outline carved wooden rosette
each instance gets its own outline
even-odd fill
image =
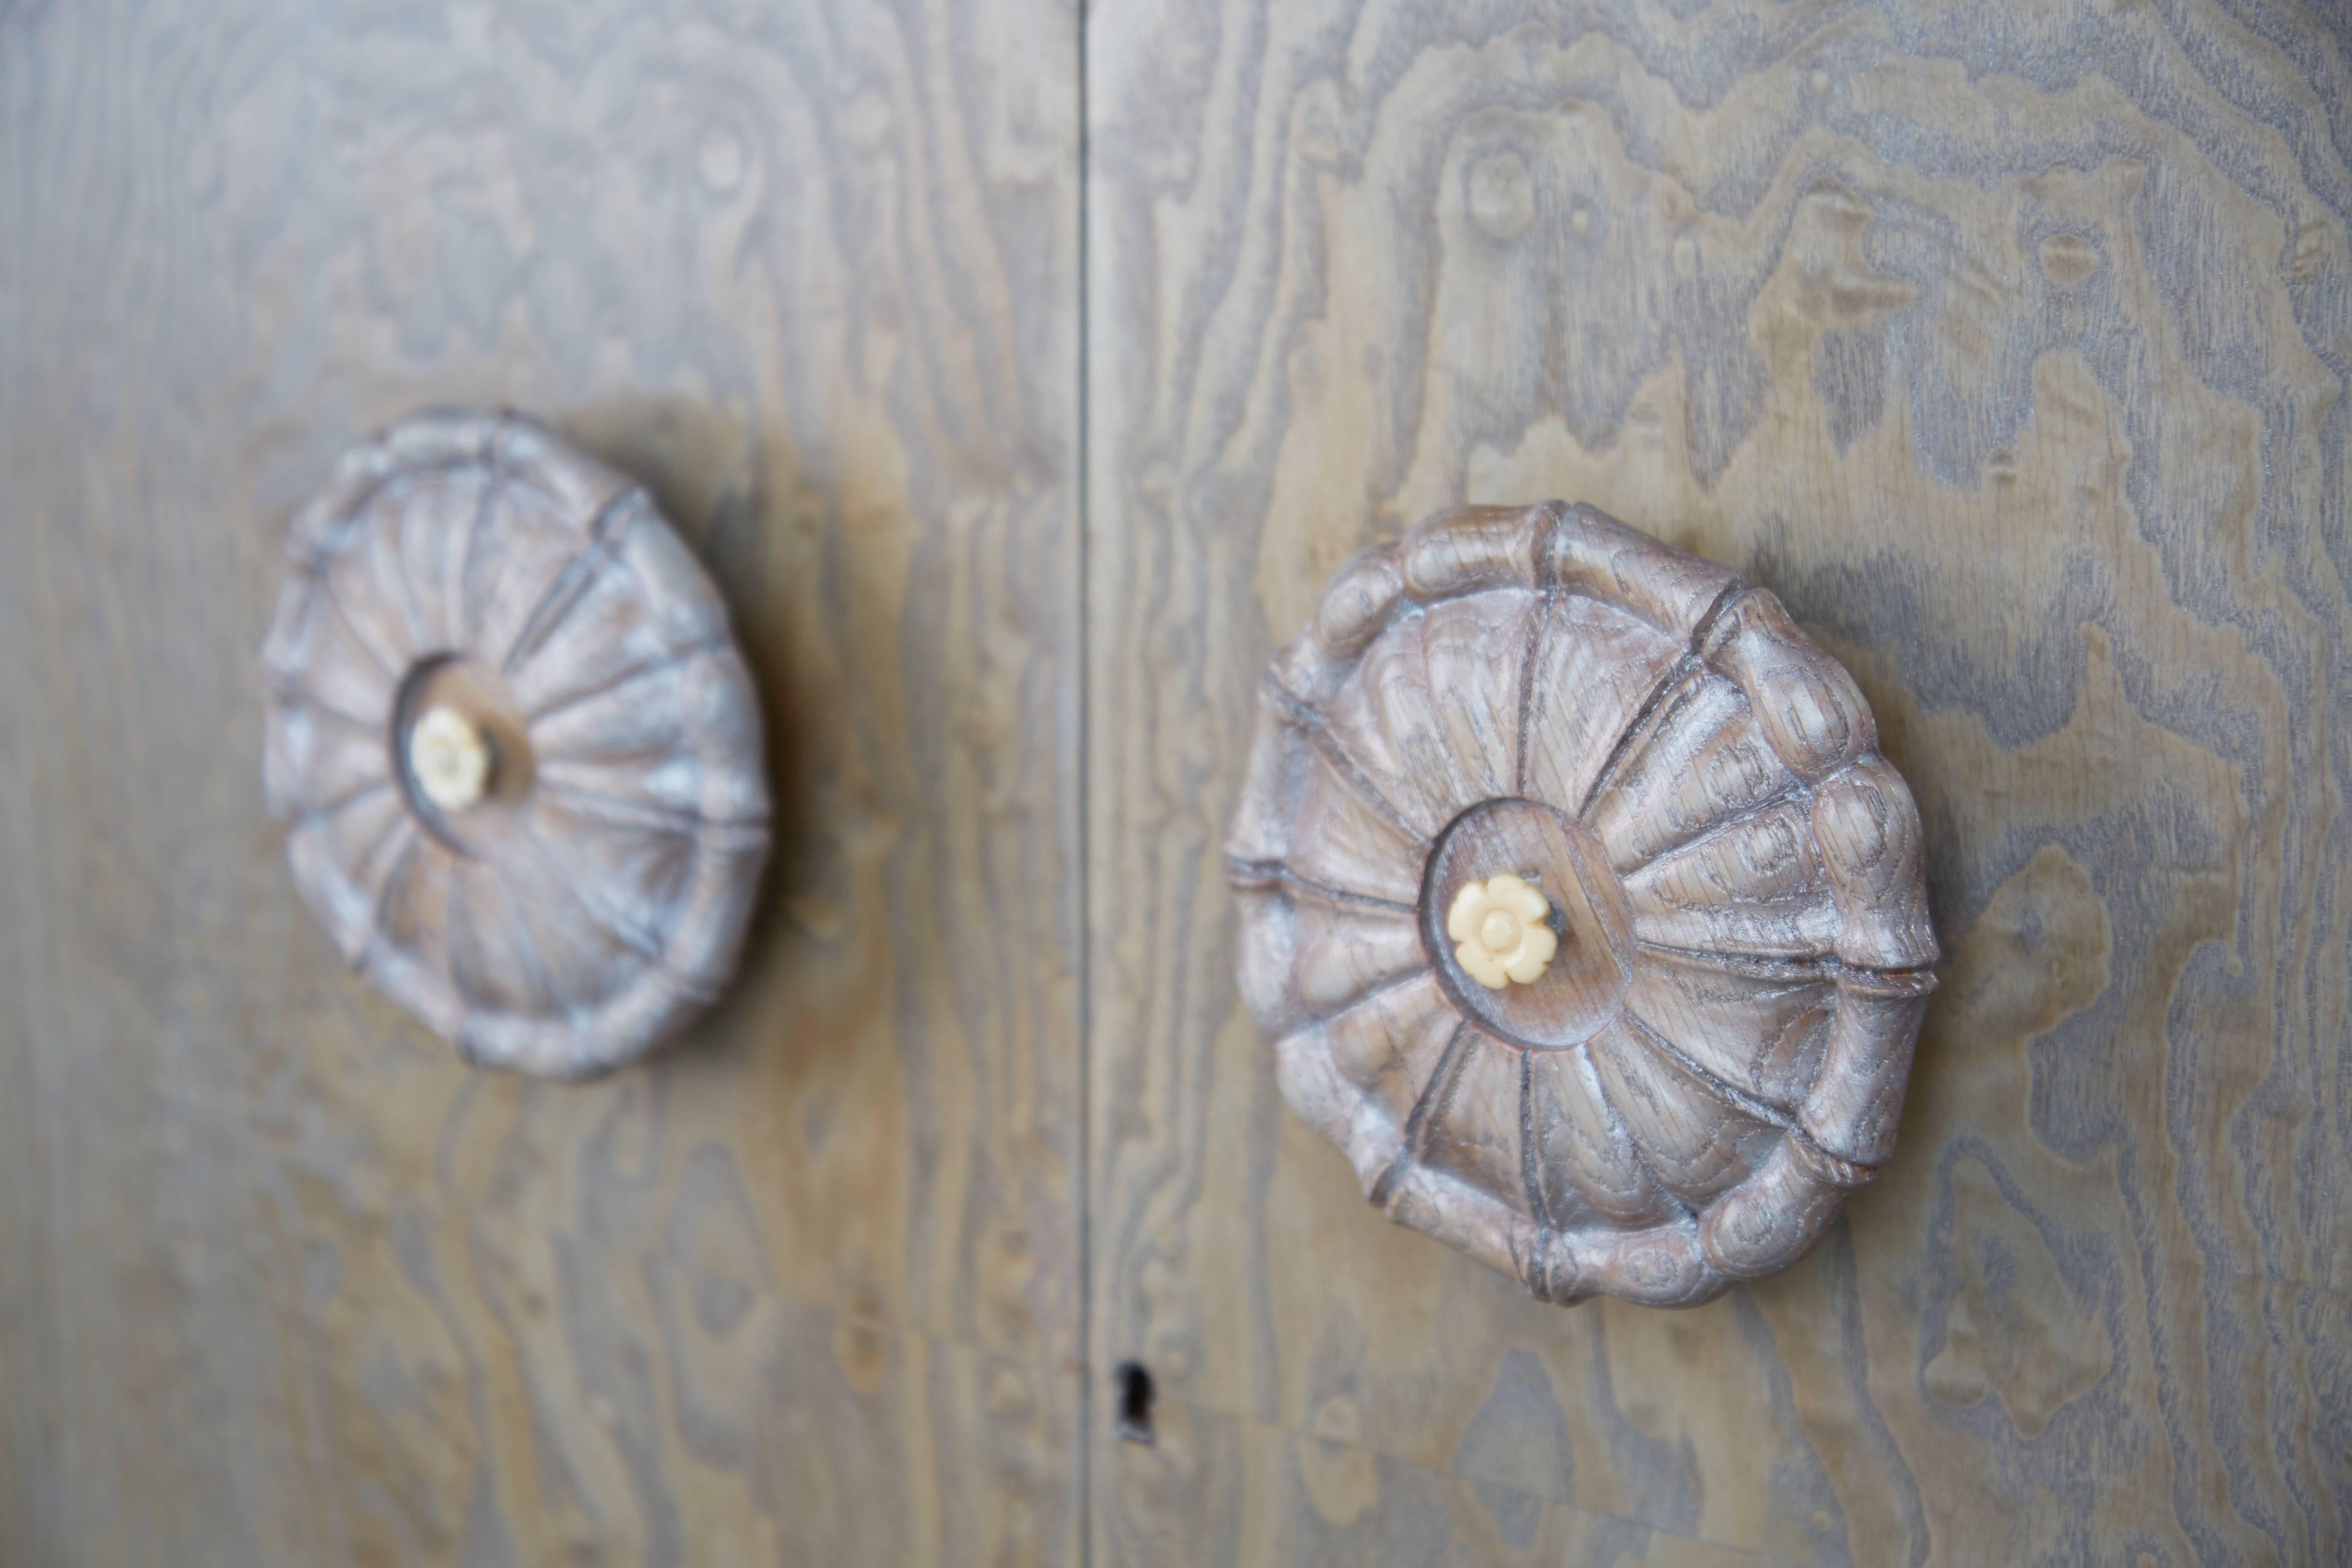
[[[350,453],[289,532],[289,574],[262,655],[268,690],[264,784],[272,814],[292,819],[288,848],[299,889],[351,963],[473,1060],[542,1075],[574,1078],[608,1068],[645,1050],[707,1005],[732,973],[769,838],[759,706],[716,588],[641,488],[518,416],[436,414],[413,418]]]
[[[1570,1303],[1600,1291],[1658,1305],[1691,1306],[1794,1261],[1817,1240],[1844,1195],[1888,1157],[1937,951],[1925,902],[1918,817],[1905,782],[1876,752],[1873,717],[1846,670],[1807,640],[1772,595],[1582,506],[1463,509],[1354,559],[1330,584],[1306,635],[1275,658],[1263,689],[1261,725],[1226,852],[1242,908],[1240,978],[1246,1003],[1277,1044],[1279,1086],[1292,1107],[1349,1156],[1367,1195],[1389,1215],[1520,1278],[1538,1297]],[[1507,872],[1545,894],[1558,952],[1538,979],[1496,988],[1465,973],[1444,925],[1459,889]]]

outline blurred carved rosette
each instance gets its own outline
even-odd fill
[[[290,527],[288,575],[262,655],[267,691],[265,785],[272,814],[289,820],[289,852],[298,886],[348,961],[475,1062],[552,1077],[590,1076],[641,1054],[706,1006],[732,975],[768,844],[770,811],[757,697],[714,584],[640,487],[520,416],[450,413],[418,416],[353,450]]]

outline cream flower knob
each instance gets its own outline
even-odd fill
[[[480,802],[486,792],[494,762],[488,737],[468,718],[449,706],[436,704],[419,720],[412,732],[409,748],[409,765],[421,791],[434,805],[446,811],[461,811]]]
[[[1499,991],[1511,983],[1532,984],[1545,973],[1557,950],[1558,937],[1546,922],[1550,904],[1541,892],[1516,874],[1500,873],[1484,881],[1470,880],[1462,887],[1449,910],[1446,931],[1457,943],[1455,957],[1465,971],[1487,988]]]

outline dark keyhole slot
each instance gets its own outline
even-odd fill
[[[1115,1371],[1119,1398],[1117,1429],[1118,1436],[1126,1441],[1148,1445],[1155,1442],[1151,1423],[1153,1385],[1150,1374],[1141,1363],[1131,1361],[1120,1363]]]

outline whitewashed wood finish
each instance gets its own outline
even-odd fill
[[[1691,1307],[1789,1265],[1816,1244],[1845,1196],[1888,1159],[1934,963],[1916,811],[1849,675],[1799,631],[1772,595],[1585,507],[1555,503],[1444,512],[1340,570],[1304,636],[1274,660],[1226,858],[1240,900],[1241,991],[1275,1045],[1284,1098],[1350,1159],[1365,1194],[1390,1215],[1519,1278],[1538,1297],[1570,1304],[1603,1292],[1650,1304]],[[1547,892],[1558,954],[1538,977],[1495,988],[1465,971],[1444,927],[1463,887],[1508,873]]]
[[[349,962],[476,1063],[569,1079],[605,1071],[645,1052],[709,1005],[732,974],[767,850],[770,819],[758,700],[718,591],[643,488],[521,416],[436,412],[409,419],[351,451],[288,531],[289,574],[265,647],[265,785],[271,815],[292,820],[287,848],[298,887]],[[488,795],[460,813],[441,809],[406,761],[420,700],[446,673],[480,713],[456,715],[469,730],[500,734]]]

